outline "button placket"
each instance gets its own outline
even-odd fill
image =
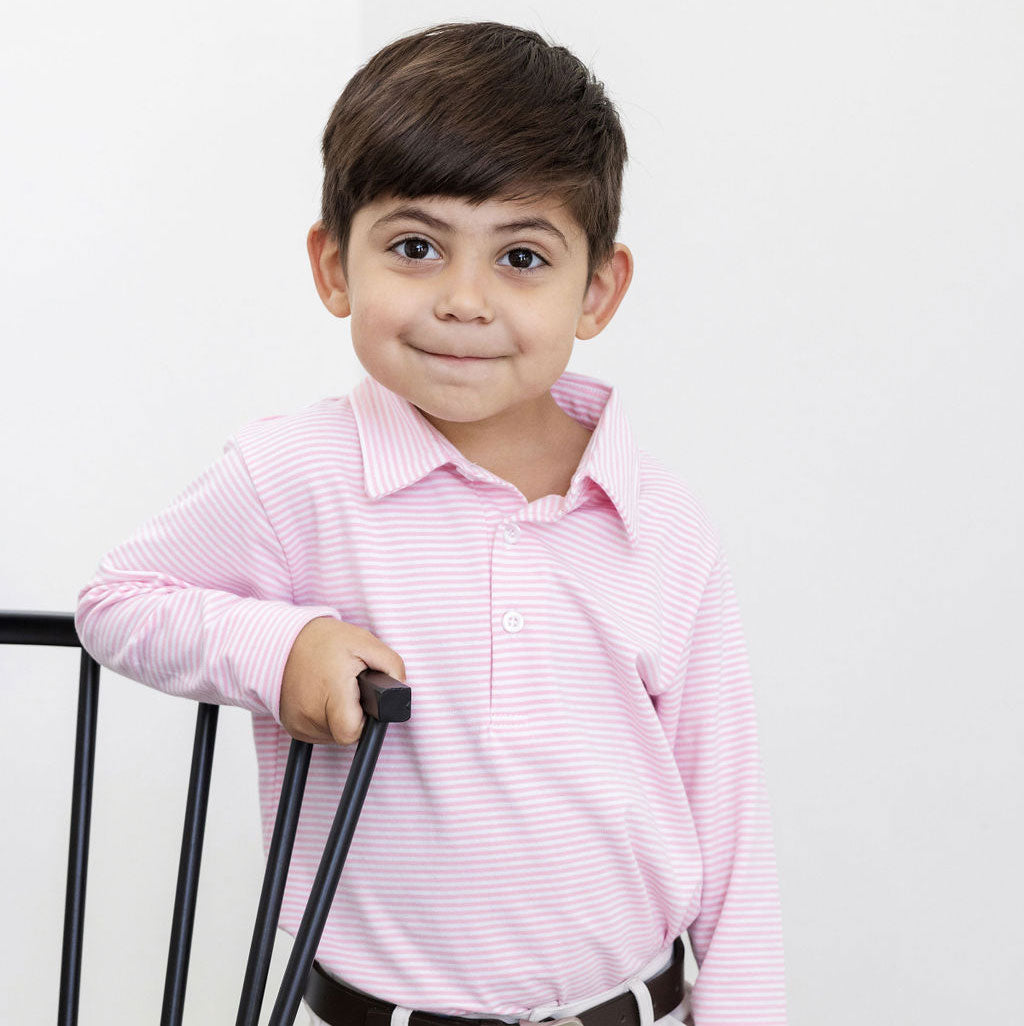
[[[502,619],[502,627],[508,633],[517,633],[522,630],[526,619],[518,609],[509,609],[504,612]],[[520,528],[513,521],[503,524],[503,534],[506,544],[510,546],[517,542],[520,534]]]
[[[518,717],[511,708],[505,708],[510,697],[505,693],[510,681],[519,670],[523,656],[522,646],[523,640],[517,637],[526,628],[527,596],[522,590],[523,573],[529,569],[523,561],[528,553],[522,548],[523,530],[512,514],[496,524],[492,536],[492,587],[491,591],[493,635],[492,642],[491,715],[491,729],[501,729],[517,721]]]

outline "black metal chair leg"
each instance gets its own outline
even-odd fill
[[[273,946],[312,750],[312,744],[293,739],[290,747],[267,863],[261,897],[235,1026],[257,1026],[266,986]]]
[[[182,1019],[205,825],[219,706],[201,702],[198,711],[175,901],[161,1021],[161,1026],[180,1026]]]
[[[96,740],[99,676],[99,665],[83,650],[81,655],[69,849],[61,971],[58,1010],[58,1026],[76,1026],[79,1002],[90,823]]]
[[[388,724],[368,717],[353,760],[302,920],[298,930],[276,1002],[268,1026],[292,1026],[338,884],[342,870]]]

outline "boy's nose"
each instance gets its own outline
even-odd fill
[[[487,279],[488,272],[472,262],[453,262],[437,279],[438,290],[435,302],[435,315],[441,319],[454,318],[461,321],[481,320],[487,322],[494,318]]]

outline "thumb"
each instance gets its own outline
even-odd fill
[[[406,683],[406,670],[404,662],[399,654],[370,632],[366,633],[352,649],[353,654],[363,661],[367,666],[381,671],[401,682]]]

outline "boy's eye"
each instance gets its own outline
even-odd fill
[[[433,249],[430,243],[424,239],[417,237],[410,237],[395,244],[391,249],[401,248],[400,254],[407,259],[416,261],[421,260],[426,256],[425,250]]]
[[[526,271],[530,271],[535,270],[546,262],[539,254],[529,248],[521,247],[517,247],[508,251],[504,256],[510,258],[510,264],[515,270]],[[533,258],[537,259],[538,263],[532,263]]]

